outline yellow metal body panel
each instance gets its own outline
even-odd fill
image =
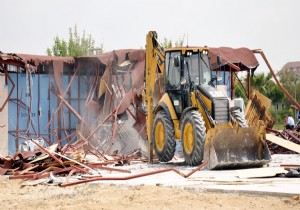
[[[152,133],[154,117],[153,106],[154,101],[154,97],[155,81],[157,73],[158,72],[164,73],[164,62],[165,60],[164,53],[158,45],[156,38],[157,38],[157,35],[155,31],[150,31],[146,36],[146,91],[147,113],[147,127],[148,147],[148,151],[150,162],[154,161],[153,160],[153,150]]]
[[[217,131],[219,129],[223,129],[236,127],[239,125],[234,126],[230,123],[221,125],[216,125],[215,128],[213,128],[203,108],[197,99],[194,92],[192,92],[191,95],[191,103],[192,107],[197,107],[199,112],[200,112],[204,120],[207,133],[206,138],[205,144],[209,144],[211,142],[209,142]],[[212,101],[201,93],[202,92],[198,91],[199,96],[200,96],[206,105],[210,112],[211,114],[212,112]]]
[[[180,128],[179,124],[180,124],[179,120],[173,120],[174,126],[175,135],[175,139],[179,139],[180,141]]]
[[[199,102],[196,98],[196,97],[194,92],[191,92],[191,106],[194,107],[198,108],[198,112],[200,112],[205,122],[206,131],[207,131],[208,133],[210,126],[211,128],[210,123],[203,108]],[[207,104],[208,103],[209,105],[209,101],[205,100],[207,101],[203,101]],[[208,137],[210,135],[207,135],[207,139]],[[203,95],[202,93],[200,96],[200,98],[202,94]]]
[[[164,94],[158,103],[158,105],[156,109],[155,110],[155,114],[159,109],[160,105],[163,103],[167,106],[171,116],[172,120],[177,119],[177,116],[175,110],[173,106],[173,104],[170,98],[168,93],[164,93]]]

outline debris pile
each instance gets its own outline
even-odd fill
[[[116,166],[120,166],[128,164],[132,162],[143,162],[148,160],[146,158],[142,158],[139,150],[133,152],[124,156],[105,156],[87,155],[86,157],[84,150],[80,149],[67,156],[59,147],[58,144],[54,144],[47,148],[44,147],[33,141],[38,147],[38,150],[18,152],[11,157],[0,157],[0,175],[10,175],[8,179],[42,180],[34,183],[36,184],[43,182],[49,182],[57,176],[61,176],[66,177],[65,184],[69,182],[70,177],[73,175],[79,174],[86,177],[102,177],[101,170],[112,171],[123,173],[130,173],[130,171],[116,168]]]
[[[162,173],[173,171],[183,177],[186,178],[203,168],[208,163],[204,163],[195,168],[187,174],[185,174],[173,167],[150,171],[138,174],[134,174],[127,176],[122,175],[118,177],[103,176],[101,172],[106,171],[120,173],[131,173],[130,170],[123,169],[117,167],[137,163],[148,162],[147,158],[143,158],[139,149],[124,156],[120,156],[116,155],[112,156],[105,155],[101,156],[91,155],[86,156],[84,150],[77,150],[69,155],[63,153],[58,144],[54,144],[47,148],[43,147],[33,140],[32,142],[37,145],[39,149],[32,151],[17,152],[13,157],[0,157],[0,175],[9,175],[9,179],[22,179],[26,181],[22,185],[50,184],[54,183],[64,187],[88,182],[104,180],[126,180]]]
[[[271,134],[273,134],[272,140],[267,141],[268,145],[269,148],[272,154],[293,154],[300,153],[300,127],[299,127],[292,130],[285,129],[280,131],[269,128],[266,130]],[[275,137],[273,136],[275,136],[281,141],[279,142],[275,141]]]

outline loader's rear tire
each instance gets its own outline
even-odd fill
[[[244,115],[243,114],[240,110],[241,109],[233,109],[235,110],[231,110],[231,115],[233,119],[233,120],[237,121],[237,122],[240,127],[248,127],[247,124],[247,122]]]
[[[154,119],[154,124],[152,133],[154,148],[156,155],[161,162],[167,162],[171,160],[174,156],[176,143],[175,141],[174,134],[174,128],[173,123],[169,116],[167,115],[165,111],[159,111],[156,115]]]
[[[195,166],[200,165],[203,160],[204,149],[204,145],[206,137],[206,129],[205,124],[201,115],[198,111],[193,110],[185,114],[182,119],[181,126],[181,135],[182,149],[184,154],[185,160],[188,165]]]

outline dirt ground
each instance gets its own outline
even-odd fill
[[[110,186],[97,183],[80,185],[63,188],[58,186],[50,186],[42,185],[21,187],[22,180],[10,180],[0,176],[0,203],[1,209],[93,209],[300,209],[300,201],[296,198],[282,197],[260,196],[232,194],[200,193],[160,186],[137,186],[133,187],[129,186]]]

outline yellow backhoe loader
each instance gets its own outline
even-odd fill
[[[148,148],[149,155],[151,162],[153,159],[153,151],[160,162],[169,162],[173,157],[175,152],[176,140],[181,141],[185,161],[188,165],[195,166],[200,164],[204,161],[208,161],[208,169],[215,169],[241,168],[254,167],[260,167],[267,163],[271,160],[271,156],[265,140],[265,126],[261,125],[254,127],[248,127],[245,119],[238,108],[230,107],[230,101],[224,92],[215,88],[213,82],[218,77],[212,77],[210,64],[208,54],[209,49],[205,47],[179,47],[163,50],[157,40],[157,35],[155,31],[150,31],[146,37],[146,45],[145,100],[147,104],[147,126]],[[160,74],[162,78],[163,96],[157,96],[157,83]]]

